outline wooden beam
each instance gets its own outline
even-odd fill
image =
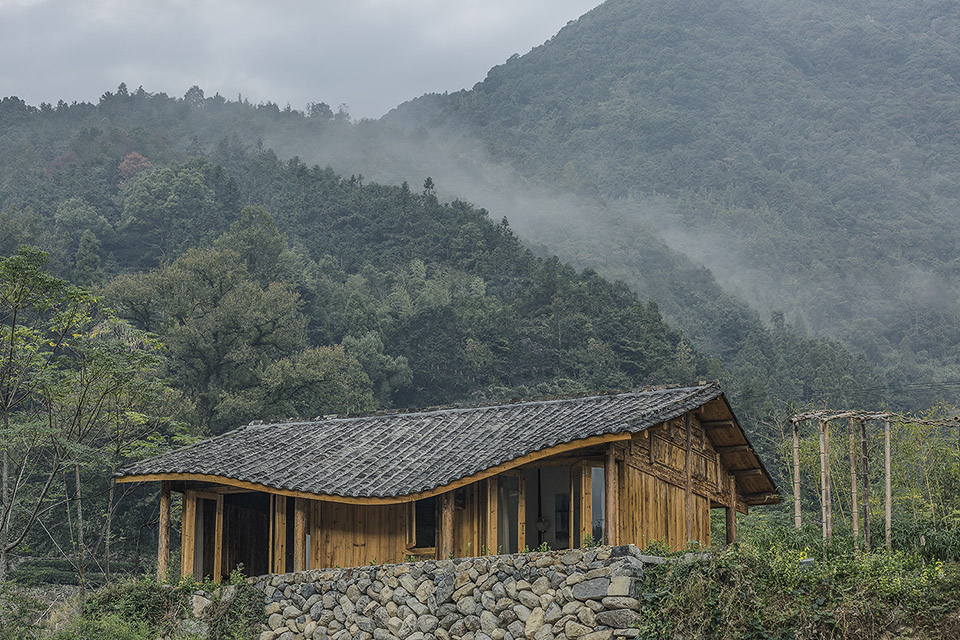
[[[729,472],[734,476],[738,478],[742,477],[746,477],[763,476],[764,474],[762,469],[758,468],[751,468],[749,469],[733,470]]]
[[[884,425],[884,461],[885,483],[885,542],[887,550],[891,551],[892,527],[892,502],[891,479],[891,457],[890,422],[887,418]]]
[[[605,513],[604,536],[604,544],[612,546],[619,544],[619,487],[618,470],[614,446],[611,442],[607,448],[604,469],[604,509]]]
[[[162,481],[160,488],[160,506],[158,540],[158,557],[157,576],[158,582],[163,583],[169,581],[170,537],[171,493],[169,481]]]
[[[800,487],[800,455],[799,422],[795,421],[793,424],[793,483],[795,528],[799,530],[802,526],[801,502]]]
[[[725,512],[725,520],[726,544],[735,544],[737,541],[737,523],[736,519],[737,505],[737,499],[736,480],[732,476],[729,481],[730,506],[726,507]]]
[[[744,444],[745,445],[739,445],[723,446],[715,447],[715,451],[719,454],[723,454],[745,452],[750,452],[752,448],[748,445]]]
[[[182,512],[181,535],[181,577],[192,576],[194,572],[195,556],[195,541],[197,506],[197,497],[195,492],[187,491],[184,495]]]
[[[307,547],[306,543],[308,519],[307,517],[309,504],[307,500],[300,498],[296,498],[294,504],[294,531],[293,544],[294,546],[293,571],[297,572],[306,570],[307,562]]]
[[[219,582],[222,577],[223,563],[223,546],[224,524],[224,498],[222,494],[217,494],[216,499],[215,525],[214,542],[214,554],[213,577],[213,582]]]
[[[117,483],[147,482],[169,480],[211,482],[279,495],[312,499],[349,504],[368,505],[397,504],[436,496],[451,490],[456,489],[538,460],[578,449],[615,442],[630,440],[633,435],[629,432],[621,432],[584,438],[546,448],[517,458],[433,489],[417,493],[390,497],[357,497],[315,493],[277,488],[262,484],[209,474],[169,473],[132,475],[115,478]]]
[[[704,421],[700,423],[702,428],[706,430],[710,430],[732,428],[736,426],[735,421],[731,420],[722,420],[718,421]]]
[[[685,543],[690,541],[692,537],[692,497],[693,493],[692,484],[692,433],[691,416],[689,412],[684,415],[685,445],[684,454],[685,496],[685,537],[684,539]]]
[[[439,559],[446,559],[450,557],[454,554],[454,492],[450,491],[440,496],[441,512],[441,538],[439,548]]]
[[[849,417],[848,422],[849,452],[851,495],[851,508],[854,549],[859,551],[859,535],[860,531],[859,510],[858,482],[857,471],[857,455],[856,436],[854,424],[854,417]]]

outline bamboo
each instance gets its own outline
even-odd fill
[[[884,458],[885,480],[885,542],[887,550],[891,551],[892,508],[891,475],[891,458],[890,435],[890,420],[886,419],[884,429]]]
[[[857,457],[856,434],[854,425],[855,419],[851,416],[848,420],[849,450],[851,493],[851,508],[854,548],[859,551],[859,505],[858,488],[857,465]]]
[[[872,548],[871,541],[871,521],[869,491],[869,479],[868,464],[869,464],[866,433],[866,420],[861,418],[860,423],[861,459],[861,466],[863,494],[863,507],[864,511],[863,515],[864,545],[867,552],[870,552]]]
[[[794,475],[793,479],[794,497],[794,512],[795,528],[800,529],[802,525],[801,498],[800,493],[800,453],[799,422],[794,420],[793,425],[793,467]]]
[[[171,490],[169,481],[162,481],[161,485],[158,542],[158,561],[157,576],[158,582],[166,582],[168,579],[170,552],[170,526],[171,504]]]

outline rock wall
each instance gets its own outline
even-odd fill
[[[263,592],[267,621],[259,640],[516,640],[527,638],[534,640],[606,640],[637,637],[638,578],[642,577],[644,563],[659,563],[662,559],[643,555],[633,545],[458,559],[293,573],[252,578],[250,583]]]

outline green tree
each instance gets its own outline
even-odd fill
[[[0,454],[3,460],[0,475],[0,582],[10,569],[10,554],[24,542],[37,522],[52,509],[53,480],[68,469],[73,471],[76,506],[76,551],[82,557],[85,553],[81,464],[93,453],[106,425],[113,400],[121,396],[133,400],[115,405],[118,409],[140,409],[139,398],[155,395],[159,385],[151,374],[159,364],[158,345],[148,336],[129,327],[112,316],[90,293],[44,272],[47,256],[38,249],[23,247],[13,256],[0,260],[0,418]]]

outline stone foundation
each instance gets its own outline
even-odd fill
[[[518,640],[525,637],[535,640],[606,640],[637,637],[638,578],[642,577],[644,564],[663,562],[660,558],[645,556],[633,545],[456,559],[342,569],[318,570],[249,579],[264,595],[267,622],[259,640]]]

